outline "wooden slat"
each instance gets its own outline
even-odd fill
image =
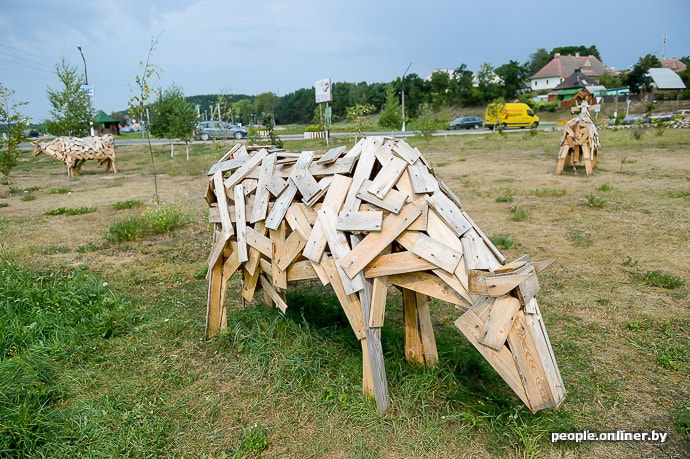
[[[485,321],[483,330],[480,333],[478,341],[482,344],[490,347],[498,351],[503,347],[506,340],[515,320],[516,315],[520,307],[520,303],[517,298],[505,295],[498,297],[489,311],[487,319]]]
[[[429,305],[429,300],[427,295],[416,292],[417,313],[419,328],[419,334],[421,338],[424,355],[424,363],[428,366],[433,366],[437,364],[439,360]]]
[[[234,234],[233,226],[229,214],[228,208],[226,188],[223,181],[222,171],[218,171],[213,175],[214,189],[219,205],[218,208],[220,215],[221,224],[224,231],[228,233],[228,237]]]
[[[281,246],[275,251],[274,260],[275,263],[281,271],[286,271],[289,266],[295,259],[299,257],[301,252],[307,242],[298,231],[293,231],[287,238]]]
[[[312,265],[312,262],[308,260],[293,262],[287,269],[287,282],[293,282],[301,280],[313,279],[317,279],[318,275]]]
[[[409,272],[430,270],[436,268],[436,265],[409,251],[387,254],[383,254],[376,257],[368,264],[364,271],[366,277],[371,278]]]
[[[238,245],[238,258],[240,262],[244,262],[248,261],[248,254],[246,240],[246,231],[245,200],[243,186],[241,183],[234,187],[235,210],[236,222],[236,237]]]
[[[436,212],[442,220],[444,220],[457,236],[461,236],[472,227],[455,203],[443,193],[437,191],[427,197],[427,202]]]
[[[286,239],[286,223],[282,220],[279,224],[277,229],[270,229],[270,237],[273,242],[273,246],[274,252],[271,259],[273,285],[277,288],[284,290],[287,289],[287,276],[284,270],[281,270],[276,263],[276,252]]]
[[[336,161],[338,158],[346,148],[346,146],[340,146],[332,148],[325,153],[317,162],[319,164],[330,164]]]
[[[426,166],[422,165],[411,165],[407,167],[413,191],[416,193],[433,193],[438,186],[435,178],[431,174]]]
[[[371,186],[371,180],[365,180],[360,190],[356,195],[358,199],[363,200],[389,211],[393,213],[398,214],[405,203],[407,199],[407,195],[404,193],[394,189],[390,189],[383,199],[369,192],[368,190]],[[345,210],[352,210],[346,206]]]
[[[347,295],[341,281],[341,277],[338,273],[336,264],[332,257],[325,255],[323,265],[326,270],[329,279],[335,293],[338,298],[340,303],[357,338],[362,340],[365,336],[361,304],[357,294],[353,294]]]
[[[269,282],[265,276],[261,275],[259,277],[260,284],[262,288],[268,295],[274,303],[276,307],[280,309],[282,313],[286,313],[288,306],[279,293],[274,289],[273,285]]]
[[[443,269],[449,273],[453,273],[461,260],[462,254],[422,233],[418,233],[418,236],[410,250],[415,254]]]
[[[407,164],[405,161],[395,156],[391,156],[389,160],[385,163],[380,171],[366,189],[366,191],[373,194],[383,200],[387,194],[393,187],[398,180],[401,174],[405,171]]]
[[[317,182],[308,170],[308,168],[312,161],[314,155],[314,151],[303,151],[297,161],[289,177],[297,187],[302,196],[304,202],[308,202],[313,196],[321,191],[321,189]]]
[[[269,258],[272,257],[273,251],[273,244],[270,238],[265,236],[250,226],[246,227],[246,239],[249,246],[254,248],[264,255]]]
[[[272,230],[276,230],[283,220],[288,208],[296,195],[297,189],[293,182],[290,182],[286,190],[277,198],[273,207],[266,220],[266,227]]]
[[[254,203],[249,221],[252,223],[265,219],[268,211],[268,206],[270,195],[267,185],[273,175],[275,164],[277,158],[276,154],[268,154],[262,161],[259,171],[259,178],[257,183]]]
[[[371,309],[369,321],[369,327],[376,328],[383,327],[385,318],[386,307],[388,288],[389,285],[387,276],[380,276],[372,279],[372,292]]]
[[[413,272],[388,276],[388,280],[391,284],[410,289],[453,304],[460,305],[466,304],[465,300],[437,276],[423,272]]]
[[[344,288],[347,294],[352,294],[364,288],[362,281],[359,277],[354,276],[350,277],[346,274],[342,266],[342,261],[347,255],[351,253],[350,247],[346,237],[343,233],[336,230],[337,217],[334,210],[331,206],[328,205],[321,208],[318,212],[318,218],[325,235],[332,257],[334,260]]]
[[[220,171],[221,173],[226,171],[236,169],[240,167],[245,164],[248,160],[250,156],[245,156],[243,157],[235,158],[228,160],[220,161],[212,165],[208,172],[208,176],[213,176],[216,172]]]
[[[376,160],[374,151],[365,146],[358,160],[346,198],[344,202],[343,208],[349,211],[357,211],[361,200],[357,195],[360,189],[366,180],[368,180]]]
[[[384,220],[381,231],[369,233],[362,242],[341,260],[343,268],[348,275],[352,278],[358,273],[401,233],[420,215],[421,210],[412,204],[407,204],[398,215],[390,215]]]
[[[407,143],[402,141],[398,141],[392,148],[394,152],[411,165],[415,163],[419,159],[421,155],[417,148],[413,148]]]
[[[229,177],[224,181],[225,185],[227,189],[231,189],[245,178],[257,165],[261,163],[264,157],[268,154],[267,150],[263,149],[255,153],[239,168]]]
[[[323,201],[323,205],[332,207],[336,213],[339,212],[349,190],[352,179],[346,176],[340,175],[335,175],[332,183]],[[320,261],[326,246],[326,240],[324,231],[318,219],[314,223],[311,233],[310,233],[303,253],[305,257],[317,263]]]
[[[522,401],[527,407],[531,409],[530,401],[526,393],[519,373],[511,352],[504,346],[498,351],[493,349],[478,342],[479,335],[484,326],[484,324],[471,308],[455,321],[456,326],[470,342],[485,358]]]
[[[403,308],[404,328],[404,353],[407,361],[422,364],[424,363],[424,350],[419,330],[417,310],[417,299],[416,292],[411,289],[403,288],[402,293]]]
[[[357,211],[359,212],[344,211],[338,215],[337,220],[336,229],[340,231],[348,231],[352,232],[367,231],[380,231],[382,226],[383,218],[383,211]]]

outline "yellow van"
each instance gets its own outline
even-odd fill
[[[492,130],[495,126],[499,125],[503,128],[512,127],[519,127],[523,128],[527,127],[534,128],[538,127],[539,123],[539,118],[527,104],[523,103],[505,103],[503,111],[498,114],[490,114],[491,105],[488,106],[485,114],[484,125]]]

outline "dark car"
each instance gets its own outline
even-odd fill
[[[480,117],[476,116],[463,116],[457,118],[449,123],[449,127],[456,130],[463,129],[477,129],[483,126],[483,121]]]
[[[197,124],[194,133],[194,138],[198,140],[221,139],[228,139],[233,138],[238,140],[247,137],[247,131],[239,126],[233,124],[217,121],[206,121]]]

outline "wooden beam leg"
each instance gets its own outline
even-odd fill
[[[419,331],[419,323],[417,311],[417,302],[416,291],[404,288],[402,290],[404,317],[404,340],[405,356],[407,361],[424,364],[424,351],[421,337]]]
[[[428,366],[435,366],[438,362],[438,355],[429,306],[429,296],[417,292],[416,295],[418,322],[425,363]]]
[[[218,334],[226,325],[223,320],[225,316],[224,307],[223,262],[223,258],[221,255],[213,266],[209,275],[209,285],[207,301],[206,329],[205,336],[207,340],[212,338]]]

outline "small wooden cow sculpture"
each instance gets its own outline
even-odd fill
[[[95,159],[101,164],[106,163],[106,172],[110,172],[117,173],[113,134],[108,134],[103,136],[86,137],[82,138],[70,137],[57,137],[51,141],[43,142],[37,141],[33,143],[34,147],[33,156],[45,153],[65,163],[68,170],[68,177],[73,177],[81,173],[81,167],[86,160]]]

